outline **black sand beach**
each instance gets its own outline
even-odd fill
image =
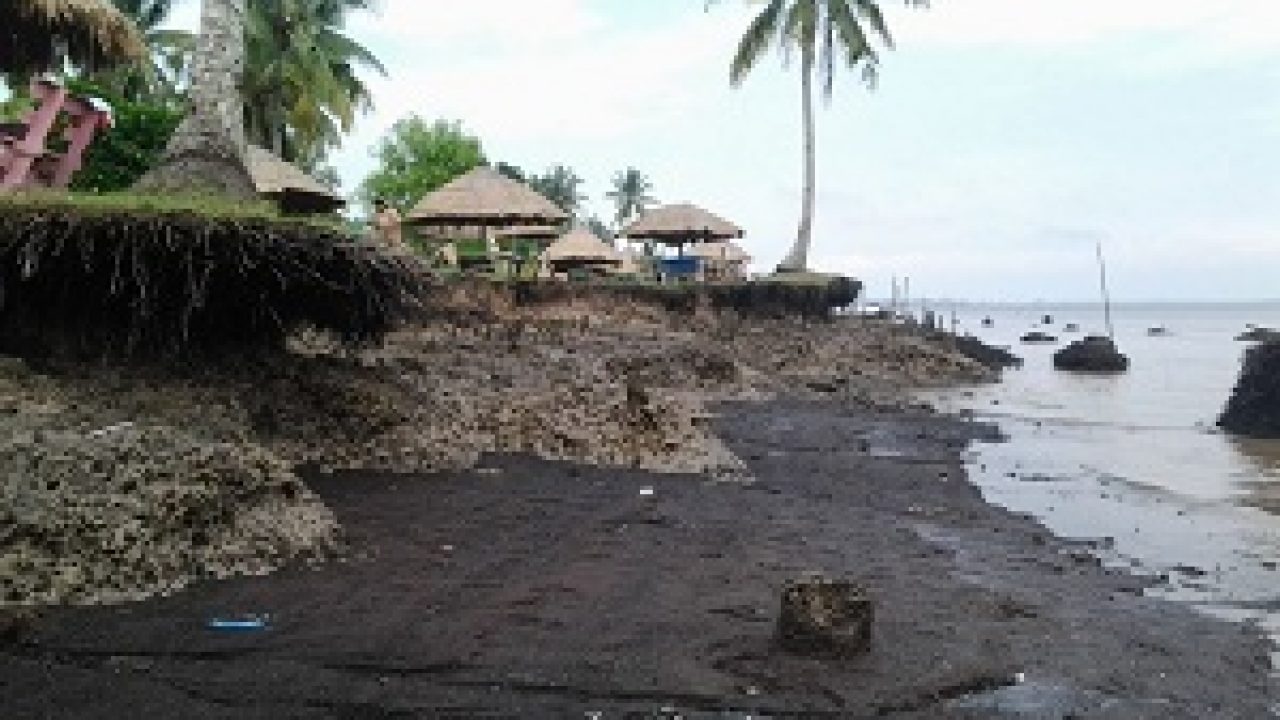
[[[0,716],[7,718],[162,718],[667,717],[832,717],[1263,718],[1277,695],[1267,662],[1268,643],[1249,628],[1209,619],[1172,603],[1141,597],[1142,580],[1098,567],[1084,547],[1054,538],[1033,521],[986,504],[964,476],[960,453],[970,438],[995,430],[934,416],[879,413],[833,403],[776,402],[722,407],[717,429],[758,479],[748,484],[575,466],[514,456],[488,457],[479,471],[425,476],[346,474],[308,479],[346,527],[350,558],[314,569],[293,568],[268,577],[204,583],[172,597],[123,606],[49,611],[18,641],[0,649]],[[873,650],[845,662],[782,655],[770,643],[782,582],[810,569],[859,578],[869,586],[878,609]],[[239,612],[272,614],[272,628],[261,633],[221,634],[204,629],[208,617]]]

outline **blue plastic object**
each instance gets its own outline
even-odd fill
[[[258,631],[267,629],[268,625],[264,618],[249,618],[247,619],[213,619],[209,621],[207,627],[212,630],[244,632],[249,631]]]

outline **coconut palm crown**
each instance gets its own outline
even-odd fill
[[[802,210],[795,243],[777,269],[781,272],[806,270],[812,241],[816,178],[816,148],[813,100],[815,80],[820,83],[824,97],[829,100],[833,93],[836,75],[840,69],[854,70],[868,86],[874,86],[879,70],[878,44],[892,49],[893,40],[877,0],[764,0],[764,6],[754,18],[740,41],[731,65],[730,80],[735,87],[740,85],[770,49],[778,48],[787,59],[799,54],[801,69],[804,146],[804,176]],[[902,0],[909,6],[925,6],[928,0]]]

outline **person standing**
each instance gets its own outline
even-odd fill
[[[373,220],[378,239],[388,249],[401,252],[406,250],[403,235],[401,216],[395,208],[388,206],[381,198],[374,201],[375,214]]]

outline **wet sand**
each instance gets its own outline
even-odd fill
[[[477,471],[411,476],[359,473],[307,478],[348,531],[350,558],[314,569],[295,567],[268,577],[204,583],[172,597],[125,606],[50,611],[20,643],[0,648],[0,716],[7,718],[334,718],[654,716],[669,707],[689,717],[802,716],[926,718],[1263,718],[1278,690],[1268,672],[1268,644],[1253,629],[1211,619],[1173,603],[1142,597],[1143,580],[1100,566],[1085,546],[1056,539],[1034,521],[988,504],[965,478],[960,452],[973,437],[995,429],[932,416],[881,413],[829,403],[775,402],[722,407],[717,429],[757,478],[753,484],[583,467],[516,456],[489,457]],[[785,580],[810,569],[860,578],[878,603],[873,651],[845,662],[781,654],[771,643],[779,589]],[[237,612],[271,612],[270,631],[222,635],[203,628],[208,617]]]

